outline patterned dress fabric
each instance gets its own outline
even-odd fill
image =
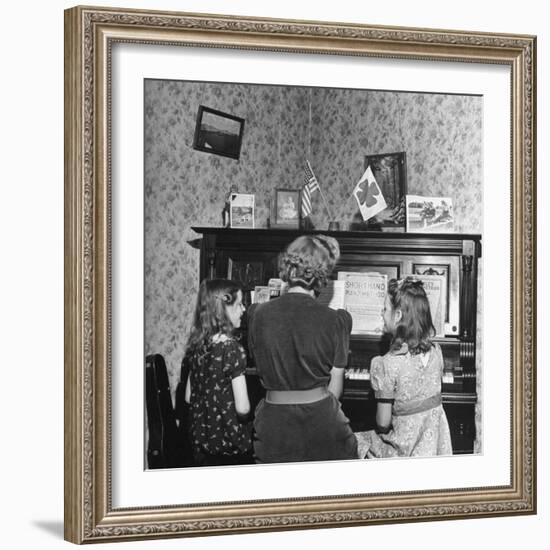
[[[437,344],[432,347],[425,365],[420,354],[412,355],[405,343],[401,350],[390,352],[382,357],[373,358],[371,366],[371,384],[377,399],[393,399],[392,412],[392,428],[387,434],[377,434],[374,430],[356,433],[359,449],[359,457],[382,458],[403,456],[412,457],[420,457],[452,454],[452,446],[447,418],[440,402],[441,384],[444,363],[441,349]]]
[[[187,354],[183,360],[189,363],[191,384],[190,408],[192,445],[195,453],[205,453],[209,455],[220,455],[229,456],[248,453],[252,450],[250,423],[244,423],[239,420],[236,412],[231,380],[244,374],[246,366],[246,355],[242,346],[235,339],[223,336],[213,339],[207,347]]]

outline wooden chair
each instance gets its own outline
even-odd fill
[[[176,414],[173,406],[165,361],[161,354],[151,354],[146,357],[146,403],[148,427],[148,439],[147,452],[148,468],[153,469],[182,467],[190,464],[191,458],[187,433],[187,425],[178,426],[176,419]]]

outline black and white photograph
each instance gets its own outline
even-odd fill
[[[534,192],[535,36],[485,33],[483,28],[459,31],[308,20],[309,12],[294,20],[78,6],[65,11],[65,387],[65,537],[72,542],[100,542],[366,525],[533,514],[535,510],[535,362],[533,325],[535,196]],[[422,227],[407,227],[407,196],[426,202]]]
[[[235,159],[239,158],[244,128],[244,121],[242,118],[200,105],[198,112],[193,147],[198,150],[228,157]]]
[[[227,466],[255,467],[259,464],[465,456],[483,453],[483,359],[481,251],[483,219],[482,123],[484,112],[481,96],[411,92],[149,79],[145,83],[145,356],[163,356],[174,408],[172,420],[162,418],[144,427],[144,456],[166,457],[146,464],[146,469]],[[357,201],[357,179],[367,168],[366,182],[382,196],[388,208],[377,216],[387,225],[402,226],[406,190],[418,197],[453,191],[456,208],[455,233],[446,234],[444,256],[439,235],[433,239],[408,228],[407,240],[399,233],[387,233],[380,253],[370,248],[383,231],[353,231],[353,225],[363,201]],[[215,105],[219,112],[231,110],[247,121],[247,139],[243,143],[239,164],[197,153],[196,148],[185,147],[186,138],[193,130],[196,105]],[[230,195],[231,227],[220,227],[219,212],[228,183],[249,193]],[[447,263],[445,278],[421,274],[417,267],[432,262],[434,255]],[[289,287],[281,297],[261,293],[271,279],[280,277]],[[343,293],[316,301],[327,282],[343,280]],[[153,433],[167,422],[173,426],[176,442]],[[462,272],[462,247],[471,248],[469,272]],[[308,209],[304,213],[298,184],[308,188]],[[175,126],[164,115],[177,109],[179,124]],[[300,218],[305,213],[312,229],[300,229]],[[424,307],[408,305],[403,318],[399,304],[424,303]],[[327,230],[332,220],[339,220],[339,232]],[[462,282],[449,293],[447,279]],[[427,223],[437,228],[435,213]],[[452,155],[441,153],[453,143]],[[450,310],[454,331],[448,330]],[[441,210],[443,198],[433,208]],[[146,389],[156,395],[156,385]]]
[[[254,194],[250,194],[232,193],[230,196],[230,228],[254,228],[255,216],[254,206],[255,204],[255,198]]]
[[[412,232],[441,233],[452,232],[454,228],[453,203],[451,198],[447,197],[426,197],[420,196],[406,195],[406,221],[407,231]]]
[[[299,228],[300,224],[301,201],[300,190],[298,189],[275,189],[275,217],[274,222],[270,222],[271,227]]]

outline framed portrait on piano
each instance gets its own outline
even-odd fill
[[[78,6],[65,11],[65,300],[65,539],[87,543],[465,518],[535,513],[535,423],[535,237],[535,36],[270,19]],[[317,196],[311,196],[315,227],[328,227],[327,209],[336,213],[341,231],[332,232],[341,250],[335,271],[364,272],[370,266],[384,279],[410,275],[444,280],[444,332],[432,338],[444,371],[440,388],[422,404],[443,407],[449,419],[453,455],[383,460],[352,459],[159,468],[148,468],[148,433],[158,422],[147,423],[146,384],[158,373],[165,415],[183,439],[193,400],[183,361],[200,285],[203,280],[232,278],[249,293],[278,277],[278,255],[299,235],[319,236],[323,231],[299,229],[299,190],[305,158],[313,162],[327,208],[316,208]],[[453,232],[428,234],[353,227],[352,187],[365,168],[365,151],[407,151],[406,192],[427,196],[453,197]],[[380,316],[384,314],[385,295],[368,313],[368,324],[381,330],[351,334],[341,400],[332,400],[349,417],[354,433],[372,431],[378,405],[386,399],[372,369],[389,350]],[[220,207],[226,197],[228,180],[256,197],[253,209],[240,210],[236,227],[220,227]],[[240,113],[246,120],[246,140],[242,140],[242,120],[232,120],[231,141],[215,147],[216,155],[205,155],[211,114],[221,128],[226,113]],[[267,395],[257,372],[235,359],[236,374],[245,376],[251,396]],[[269,195],[280,184],[280,222],[290,222],[291,228],[268,227]],[[246,363],[246,320],[229,344],[242,345]],[[209,105],[198,124],[199,140],[194,141],[198,105]],[[405,172],[397,169],[397,187],[405,183]],[[285,295],[259,307],[284,303]],[[232,298],[223,292],[218,298],[228,305]],[[367,276],[352,282],[368,286]],[[469,158],[468,173],[459,170]],[[391,404],[392,415],[404,412]]]
[[[271,216],[270,223],[270,227],[279,228],[296,229],[300,227],[301,213],[301,191],[298,189],[289,189],[277,188],[274,193],[274,207]]]

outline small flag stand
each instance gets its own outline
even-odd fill
[[[302,218],[304,221],[304,228],[308,228],[307,225],[312,225],[309,219],[312,209],[311,197],[313,192],[317,190],[319,191],[330,219],[333,219],[332,214],[325,196],[313,171],[309,160],[306,160],[305,177],[305,183],[302,192]],[[330,224],[335,222],[328,222]]]

